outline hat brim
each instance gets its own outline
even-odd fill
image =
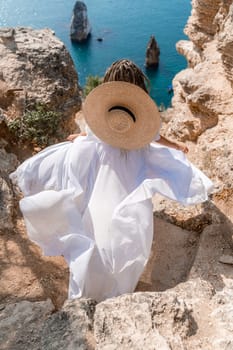
[[[101,84],[90,92],[86,98],[83,105],[83,114],[88,125],[94,134],[101,140],[110,145],[118,148],[130,150],[142,148],[151,142],[160,129],[160,115],[157,107],[155,103],[143,89],[133,84],[120,81],[114,81]],[[109,110],[115,106],[121,106],[130,110],[135,115],[135,121],[127,132],[118,132],[110,128],[108,121],[110,111]]]

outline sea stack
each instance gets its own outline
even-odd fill
[[[158,67],[159,61],[160,50],[154,36],[151,36],[147,46],[146,55],[146,59],[145,64],[147,68],[156,68]]]
[[[73,14],[71,22],[70,33],[70,37],[72,41],[79,42],[83,42],[87,40],[91,32],[91,27],[88,19],[87,12],[87,8],[84,2],[78,1],[77,0],[73,9]]]

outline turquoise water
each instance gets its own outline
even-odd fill
[[[171,83],[175,74],[186,67],[186,60],[176,52],[175,46],[176,42],[185,38],[183,30],[191,10],[190,0],[146,0],[142,1],[136,0],[85,0],[88,10],[88,16],[92,26],[92,35],[87,44],[77,45],[70,42],[69,34],[70,22],[75,1],[67,0],[16,0],[0,0],[0,26],[30,26],[34,28],[48,27],[53,29],[58,37],[64,42],[72,57],[79,75],[79,83],[84,86],[87,75],[103,75],[107,67],[114,61],[121,58],[130,58],[149,76],[151,83],[151,94],[158,104],[170,105],[171,95],[167,93],[167,88]],[[161,51],[159,68],[155,71],[146,71],[144,67],[146,47],[151,35],[155,35]],[[97,41],[97,37],[103,37],[103,42]]]

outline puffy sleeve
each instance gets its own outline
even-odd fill
[[[154,143],[147,151],[146,160],[146,167],[145,184],[153,194],[158,193],[168,198],[179,202],[185,205],[190,205],[200,203],[205,201],[208,199],[208,195],[213,191],[213,183],[204,173],[193,165],[187,158],[183,152]]]
[[[10,176],[12,182],[18,186],[25,196],[31,195],[39,192],[43,190],[58,190],[62,188],[62,184],[64,180],[64,176],[66,172],[67,160],[67,155],[69,150],[72,145],[72,142],[64,142],[48,147],[42,151],[28,159],[23,162]]]

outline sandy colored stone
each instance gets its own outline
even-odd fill
[[[3,105],[6,114],[9,118],[13,118],[18,115],[22,115],[27,106],[37,103],[44,103],[52,110],[62,113],[64,126],[68,130],[72,132],[75,128],[74,120],[76,112],[80,109],[81,102],[80,93],[78,85],[78,77],[71,57],[64,45],[54,34],[53,30],[47,29],[38,30],[29,28],[0,28],[0,80],[9,88],[13,89],[17,88],[22,89],[12,96],[12,103]]]
[[[41,349],[40,345],[41,337],[40,333],[44,322],[50,314],[54,311],[54,307],[51,301],[47,300],[42,302],[35,302],[23,301],[19,303],[11,304],[4,306],[0,306],[0,327],[1,349],[4,350],[29,350],[27,349],[39,350]]]

